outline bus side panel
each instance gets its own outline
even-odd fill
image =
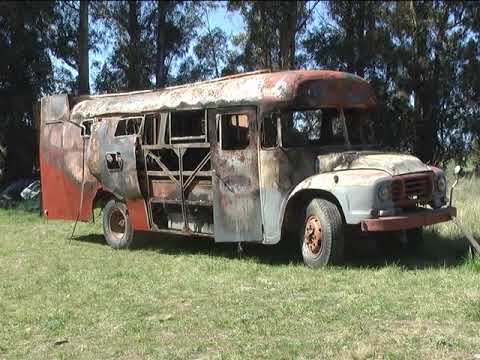
[[[41,125],[40,129],[39,152],[41,183],[42,209],[45,216],[49,218],[58,219],[66,219],[70,218],[70,214],[67,195],[65,189],[64,159],[63,152],[63,123],[68,117],[68,100],[66,96],[51,96],[42,99],[41,110]]]
[[[71,173],[72,167],[77,165],[82,163],[81,152],[77,155],[78,159],[69,158],[67,163],[65,154],[65,122],[69,116],[68,98],[63,94],[42,98],[39,159],[40,161],[41,181],[42,211],[45,216],[51,219],[57,219],[72,220],[76,219],[79,207],[81,188],[81,182]],[[98,186],[92,183],[85,185],[84,204],[80,215],[80,220],[87,220],[91,215],[92,201]],[[76,136],[67,132],[66,137]],[[80,138],[80,128],[77,134]]]

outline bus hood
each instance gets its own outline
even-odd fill
[[[373,169],[385,171],[392,176],[425,171],[431,171],[431,168],[422,162],[416,157],[409,155],[394,153],[377,152],[367,151],[350,151],[346,152],[332,153],[317,156],[317,168],[319,173],[323,173],[337,171],[355,169]]]

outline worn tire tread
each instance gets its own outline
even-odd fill
[[[340,264],[343,262],[344,248],[344,237],[343,220],[339,210],[335,204],[325,199],[313,199],[306,208],[305,221],[312,209],[316,213],[322,223],[322,233],[328,237],[322,247],[325,246],[318,258],[306,258],[303,252],[303,238],[301,238],[302,254],[304,257],[304,261],[307,266],[318,267],[329,264]],[[302,228],[302,235],[304,230],[304,225]]]
[[[129,248],[133,240],[134,231],[133,226],[130,219],[128,215],[127,208],[125,204],[115,199],[111,199],[107,203],[103,209],[102,214],[102,219],[104,236],[107,243],[114,249],[125,249]],[[108,223],[110,211],[115,208],[119,208],[127,214],[126,219],[126,230],[124,235],[120,241],[114,240],[110,237],[110,231]]]

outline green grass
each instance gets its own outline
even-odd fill
[[[425,242],[416,254],[385,258],[366,242],[358,242],[350,247],[346,265],[311,271],[279,247],[249,246],[242,258],[237,257],[234,245],[217,245],[208,240],[173,238],[148,235],[140,237],[135,248],[129,251],[114,251],[104,244],[100,224],[79,224],[76,239],[71,242],[67,240],[73,224],[57,221],[47,222],[33,214],[16,210],[0,210],[0,359],[24,358],[41,359],[65,358],[98,359],[134,359],[165,358],[169,359],[268,358],[410,359],[415,358],[442,359],[450,358],[469,359],[480,353],[480,260],[468,259],[465,242],[453,224],[440,225],[428,230]],[[480,206],[478,202],[480,183],[465,178],[455,195],[460,217],[480,238]]]

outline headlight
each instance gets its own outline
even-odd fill
[[[381,184],[379,188],[378,189],[378,196],[379,200],[383,202],[391,199],[391,183],[387,182],[382,184]]]
[[[445,193],[447,186],[446,180],[444,176],[442,175],[440,175],[437,179],[436,186],[437,190],[442,193]]]

